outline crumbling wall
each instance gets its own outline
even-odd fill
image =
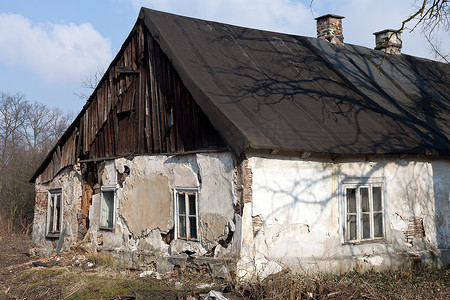
[[[67,249],[77,240],[78,226],[78,214],[80,213],[82,192],[81,187],[81,175],[78,166],[73,167],[67,167],[59,172],[59,173],[51,182],[40,182],[40,176],[36,180],[35,187],[36,197],[32,236],[32,240],[35,247],[36,254],[43,256],[48,256],[56,250],[57,244],[59,237],[47,237],[47,215],[48,195],[50,190],[61,189],[62,195],[62,224],[61,231],[65,229],[65,234],[62,246],[62,250]]]
[[[243,221],[247,242],[247,251],[241,254],[241,258],[246,258],[247,263],[241,265],[240,275],[252,274],[264,277],[285,267],[304,272],[343,272],[355,269],[389,268],[403,265],[412,259],[438,264],[448,263],[449,229],[448,221],[449,217],[450,165],[448,161],[435,161],[381,157],[368,160],[364,157],[331,161],[321,158],[317,160],[278,156],[255,155],[249,155],[248,160],[252,175],[252,200],[245,205],[252,208],[249,214],[244,207]],[[344,243],[343,234],[344,223],[342,182],[348,179],[363,180],[369,178],[382,180],[384,192],[385,239],[378,241],[371,241],[356,243]],[[244,226],[251,226],[251,232]]]
[[[89,212],[90,226],[86,238],[95,251],[108,251],[117,255],[127,264],[134,267],[152,266],[161,271],[168,270],[177,265],[185,265],[189,257],[204,261],[221,259],[227,261],[236,261],[240,242],[237,238],[236,216],[234,208],[236,202],[235,187],[235,160],[230,152],[170,156],[166,155],[146,156],[138,156],[131,159],[122,158],[98,164],[99,187],[95,190]],[[198,188],[198,212],[200,241],[187,241],[174,237],[175,218],[174,205],[174,192],[175,188]],[[99,226],[101,193],[101,186],[116,186],[115,224],[113,230],[104,230]]]

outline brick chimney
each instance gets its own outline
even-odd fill
[[[373,49],[379,50],[386,51],[386,53],[391,54],[401,54],[402,43],[401,38],[401,32],[396,30],[391,29],[387,29],[382,31],[376,32],[374,33],[375,37],[376,47]]]
[[[343,35],[342,24],[342,20],[344,17],[332,14],[328,14],[315,18],[317,22],[317,38],[323,38],[334,44],[343,44],[344,39]]]

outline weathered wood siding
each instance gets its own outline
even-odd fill
[[[39,180],[43,182],[51,180],[62,168],[74,164],[78,158],[83,159],[103,158],[141,154],[177,153],[224,145],[221,139],[180,79],[167,57],[143,25],[139,22],[135,27],[80,115],[71,126],[72,132],[66,133],[54,150],[52,155],[41,168]],[[116,69],[116,67],[125,67],[128,71],[124,72]]]

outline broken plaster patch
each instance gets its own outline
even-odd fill
[[[139,247],[141,250],[154,251],[158,251],[167,252],[169,247],[162,239],[159,229],[155,229],[150,232],[145,238],[140,240]]]
[[[127,179],[124,184],[121,202],[120,212],[127,224],[131,232],[135,238],[140,237],[144,232],[158,228],[163,232],[167,232],[173,225],[171,215],[172,202],[171,197],[168,177],[160,173],[156,174],[151,174],[144,176],[135,174]]]
[[[359,259],[367,263],[368,263],[373,266],[380,266],[382,264],[383,260],[384,259],[380,256],[365,256],[362,258]]]
[[[201,186],[199,206],[199,210],[220,214],[229,218],[232,219],[234,215],[234,209],[233,205],[234,201],[233,186],[234,162],[231,155],[217,154],[196,154],[201,180]],[[202,199],[207,199],[207,201],[202,201]]]
[[[198,257],[202,256],[207,253],[207,250],[201,246],[202,245],[198,242],[189,241],[177,239],[178,240],[173,240],[170,245],[169,250],[170,255],[176,255],[185,253],[186,254],[193,257]]]
[[[222,247],[219,243],[214,249],[214,257],[219,258],[225,257],[229,257],[232,256],[233,252],[233,247],[230,247],[230,246],[226,248]]]
[[[174,186],[181,187],[191,187],[189,188],[199,187],[198,168],[196,161],[194,157],[169,157],[164,163],[164,171],[169,177],[171,182]]]
[[[219,214],[213,213],[203,213],[200,215],[202,238],[202,243],[209,249],[211,249],[218,244],[218,241],[226,238],[228,234],[229,230],[229,219],[226,217]]]
[[[391,219],[391,224],[393,229],[396,230],[402,231],[406,231],[408,227],[408,225],[405,221],[400,215],[396,214],[395,213],[395,217]]]
[[[255,259],[255,264],[257,272],[256,276],[257,276],[258,280],[263,280],[267,277],[272,274],[275,274],[280,272],[284,269],[281,265],[276,262],[272,260],[268,260],[268,259],[261,255],[257,255]]]
[[[103,186],[110,185],[115,185],[117,181],[117,174],[116,170],[115,163],[114,161],[108,161],[104,162],[102,170],[100,171],[101,175],[101,183]]]

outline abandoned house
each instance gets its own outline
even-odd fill
[[[449,225],[450,197],[450,65],[402,54],[399,33],[386,30],[375,33],[376,49],[344,44],[341,16],[327,15],[317,18],[318,38],[312,38],[245,28],[170,14],[142,8],[135,26],[82,110],[43,162],[31,180],[35,183],[36,197],[33,237],[37,252],[44,256],[54,252],[59,239],[64,250],[81,241],[97,252],[112,254],[128,266],[168,271],[177,266],[207,267],[218,275],[234,274],[239,277],[265,276],[286,267],[296,271],[344,272],[354,269],[396,268],[416,259],[437,266],[449,264],[450,230]]]

